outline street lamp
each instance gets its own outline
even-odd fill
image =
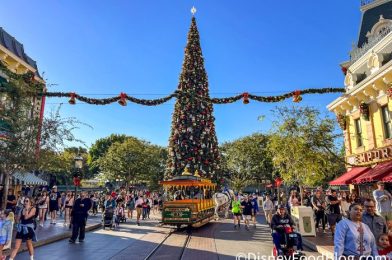
[[[77,196],[77,187],[80,186],[80,172],[83,167],[83,157],[82,157],[79,155],[74,158],[75,166],[76,171],[74,175],[73,181],[75,188],[75,199]]]

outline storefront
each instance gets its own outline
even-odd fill
[[[35,192],[35,190],[39,189],[42,186],[47,186],[48,182],[40,178],[33,173],[27,172],[28,173],[23,173],[17,172],[12,176],[10,188],[11,187],[14,191],[15,196],[19,191],[21,191],[26,195],[32,196]]]
[[[365,196],[369,196],[375,188],[374,183],[381,180],[392,184],[392,118],[391,114],[392,106],[392,18],[392,1],[375,1],[370,4],[361,7],[362,15],[360,31],[357,44],[350,53],[350,59],[340,64],[345,77],[344,81],[346,92],[341,96],[328,105],[328,109],[336,114],[337,120],[344,134],[345,156],[348,172],[330,183],[332,185],[350,185],[350,190],[354,190]]]

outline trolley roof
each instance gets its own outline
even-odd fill
[[[217,185],[216,184],[211,182],[211,180],[190,175],[188,176],[177,176],[170,180],[162,181],[160,183],[161,185],[166,186],[207,186],[214,187]]]

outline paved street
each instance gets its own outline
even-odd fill
[[[35,257],[37,259],[65,260],[68,259],[86,259],[103,260],[110,259],[114,260],[125,259],[145,259],[148,255],[167,235],[172,230],[168,227],[160,227],[157,219],[152,219],[145,222],[140,226],[135,225],[134,221],[121,225],[119,230],[104,230],[100,229],[86,234],[86,242],[82,243],[70,244],[65,240],[60,241],[44,246],[36,248]],[[213,222],[193,231],[183,255],[183,259],[217,259],[221,260],[230,259],[235,259],[235,256],[240,253],[252,253],[257,256],[270,255],[272,248],[272,243],[269,228],[263,224],[258,224],[256,230],[252,227],[250,231],[246,231],[243,227],[239,230],[234,230],[231,220],[221,220],[217,222]],[[176,259],[182,249],[182,247],[186,231],[177,233],[167,241],[151,259]],[[17,257],[18,260],[29,259],[28,253],[24,252]],[[306,252],[306,255],[313,255],[317,257],[318,253],[312,252]],[[263,217],[259,215],[258,219],[260,223],[264,223]]]

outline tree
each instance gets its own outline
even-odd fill
[[[150,144],[146,142],[133,137],[128,137],[123,143],[117,142],[112,144],[104,156],[98,160],[100,169],[101,169],[105,177],[110,180],[123,179],[128,184],[132,182],[154,180],[151,176],[158,175],[155,179],[159,179],[159,174],[162,175],[164,167],[163,160],[166,158],[162,157],[162,148]]]
[[[269,139],[268,136],[261,134],[254,134],[236,140],[232,142],[224,143],[221,147],[222,155],[222,167],[224,172],[228,172],[228,177],[232,187],[237,191],[240,191],[248,185],[256,182],[260,183],[261,180],[271,180],[273,169],[272,161],[269,153],[267,147]]]
[[[103,138],[99,139],[93,144],[89,150],[87,163],[88,163],[90,170],[90,171],[93,176],[99,173],[100,169],[98,160],[105,155],[107,151],[108,151],[112,144],[117,143],[117,142],[122,143],[130,137],[127,136],[123,134],[121,135],[115,134],[111,134],[110,136]]]
[[[41,149],[40,153],[40,157],[37,168],[41,173],[50,175],[52,183],[50,185],[56,184],[65,185],[72,184],[73,177],[73,173],[75,170],[75,160],[74,162],[76,156],[81,156],[86,163],[87,161],[88,154],[86,149],[82,147],[68,147],[70,148],[65,148],[61,151],[55,151],[47,149]],[[81,170],[82,178],[85,179],[91,178],[91,174],[89,170],[88,165],[85,163]]]
[[[185,56],[179,81],[178,90],[179,90],[172,119],[171,133],[169,141],[169,145],[166,178],[181,175],[185,167],[189,167],[190,172],[194,173],[197,169],[201,176],[210,178],[214,176],[219,166],[219,155],[217,138],[215,131],[212,102],[209,99],[209,93],[207,75],[204,66],[204,61],[200,45],[200,40],[195,17],[193,17],[188,35],[188,39],[185,51]]]
[[[5,190],[4,195],[6,195],[9,187],[9,181],[13,174],[18,171],[32,171],[37,169],[40,158],[38,153],[40,149],[44,149],[56,151],[67,142],[78,141],[71,132],[81,123],[74,118],[66,118],[64,119],[60,117],[60,107],[43,120],[41,126],[38,118],[35,114],[32,105],[32,101],[36,98],[40,98],[40,94],[44,91],[44,84],[39,81],[35,80],[34,75],[29,72],[25,74],[17,74],[10,71],[4,64],[0,62],[0,69],[5,75],[5,80],[0,81],[0,98],[1,102],[0,109],[0,148],[0,173],[4,178]],[[5,207],[6,196],[3,196],[1,205]]]
[[[319,110],[311,107],[278,107],[273,112],[275,117],[268,146],[273,162],[274,166],[278,168],[282,178],[286,184],[299,184],[301,189],[303,185],[313,186],[323,184],[330,176],[335,174],[344,170],[344,162],[338,155],[341,143],[341,135],[335,134],[336,121],[327,117],[321,117]]]

